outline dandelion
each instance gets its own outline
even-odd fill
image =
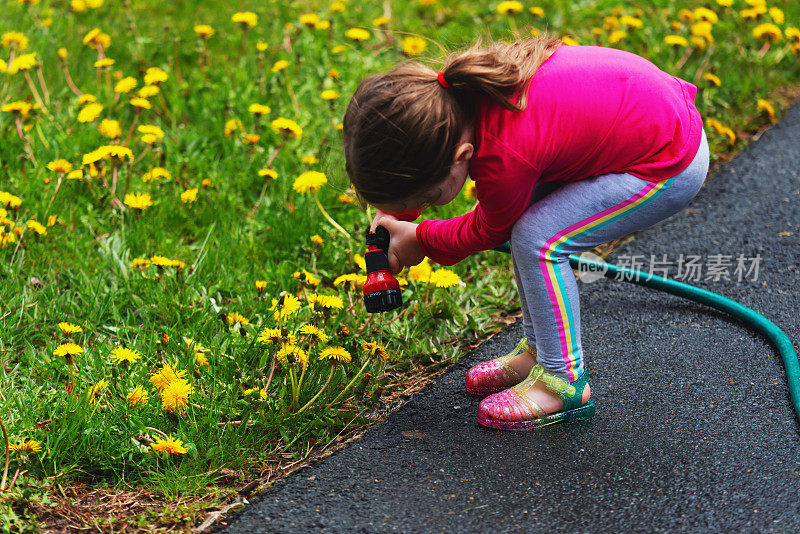
[[[183,446],[183,442],[178,439],[174,439],[169,436],[165,438],[157,437],[151,446],[154,451],[163,455],[168,456],[179,454],[186,454],[187,450]]]
[[[150,377],[150,381],[159,392],[162,392],[168,385],[186,375],[187,371],[179,369],[168,363],[164,363],[160,369]]]
[[[115,347],[110,354],[110,358],[118,365],[124,362],[129,364],[134,363],[141,358],[141,354],[135,350],[128,349],[121,347]]]
[[[405,55],[411,57],[419,55],[427,49],[427,43],[423,38],[415,36],[409,36],[404,38],[401,44],[402,50]]]
[[[166,169],[162,167],[155,167],[140,177],[143,182],[148,182],[155,179],[163,178],[167,179],[171,179],[171,173]]]
[[[339,92],[335,90],[330,89],[322,92],[320,95],[323,100],[329,100],[327,101],[333,100],[337,98],[339,98],[340,94]]]
[[[765,112],[768,116],[770,122],[775,123],[775,112],[773,106],[767,101],[763,99],[758,99],[757,104],[757,110]]]
[[[140,89],[137,93],[138,96],[145,99],[152,97],[160,93],[160,88],[156,85],[146,85]]]
[[[205,365],[209,365],[209,360],[202,351],[196,351],[194,355],[194,363],[196,367],[200,367]]]
[[[165,387],[161,393],[162,405],[162,411],[175,415],[179,415],[186,412],[189,397],[195,389],[184,379],[179,378],[172,381]]]
[[[345,9],[345,4],[339,1],[334,1],[330,6],[330,11],[333,12],[343,12]]]
[[[273,65],[271,69],[271,72],[275,73],[284,69],[289,66],[289,62],[286,60],[277,60]]]
[[[0,43],[5,48],[14,48],[18,52],[28,48],[29,41],[24,33],[11,31],[3,33],[0,37]]]
[[[233,325],[237,323],[244,325],[248,325],[250,324],[249,320],[242,315],[236,312],[232,312],[227,315],[227,321],[229,325]]]
[[[140,125],[137,129],[138,132],[147,135],[153,135],[160,139],[164,137],[164,131],[159,127],[155,125]]]
[[[165,82],[168,78],[168,74],[163,70],[157,67],[151,67],[146,70],[144,78],[145,85],[155,85],[159,83]]]
[[[317,304],[318,305],[325,310],[330,310],[334,309],[339,310],[343,309],[344,305],[343,301],[340,297],[324,295],[312,294],[307,297],[309,307],[313,310]]]
[[[347,47],[344,45],[337,45],[331,49],[331,52],[334,54],[338,54],[344,51]]]
[[[29,220],[26,224],[28,228],[35,232],[39,235],[46,235],[46,228],[40,223],[34,220]]]
[[[564,44],[568,46],[579,46],[579,42],[577,40],[570,36],[563,36],[561,39]]]
[[[703,79],[708,81],[712,83],[717,87],[721,87],[721,82],[720,78],[712,73],[704,73],[702,77]]]
[[[131,268],[136,269],[140,269],[142,270],[148,268],[151,264],[150,260],[143,258],[135,258],[131,263]]]
[[[429,282],[432,270],[427,257],[422,261],[422,262],[415,266],[410,267],[408,273],[408,278],[418,282]]]
[[[358,41],[363,41],[369,38],[371,34],[367,30],[360,28],[350,28],[345,32],[345,36],[351,39]]]
[[[265,114],[270,113],[271,109],[270,107],[265,105],[259,104],[251,104],[248,109],[248,111],[256,115],[261,115]]]
[[[78,99],[78,103],[79,105],[83,105],[88,103],[92,103],[97,101],[97,97],[89,93],[83,93]]]
[[[757,26],[753,29],[752,34],[755,38],[761,39],[767,42],[777,42],[781,40],[782,36],[782,32],[779,27],[772,23],[764,23]]]
[[[94,62],[93,66],[96,68],[105,68],[110,66],[114,64],[116,60],[110,59],[112,58],[105,57]]]
[[[90,390],[90,397],[89,401],[91,406],[95,405],[97,397],[101,395],[107,390],[108,382],[102,379],[95,384],[94,384]]]
[[[21,54],[8,63],[7,70],[7,74],[15,74],[20,71],[26,71],[31,69],[37,65],[38,61],[36,58],[36,53]]]
[[[715,25],[718,21],[718,15],[713,11],[704,7],[699,7],[694,9],[693,13],[694,19],[698,21],[703,20],[707,21]]]
[[[259,169],[258,174],[259,176],[264,177],[272,178],[273,180],[278,178],[278,173],[274,170],[270,168]]]
[[[469,180],[464,187],[463,194],[466,200],[472,200],[476,198],[476,184],[473,180]]]
[[[224,133],[226,137],[230,137],[232,133],[238,129],[242,129],[243,125],[239,119],[231,119],[225,122],[224,129]]]
[[[144,407],[147,403],[149,399],[149,394],[140,384],[126,395],[126,401],[128,405],[132,408],[140,408]]]
[[[58,326],[62,332],[67,335],[70,335],[83,332],[82,327],[66,322],[59,322]]]
[[[105,137],[112,139],[118,139],[121,135],[121,130],[119,121],[108,119],[103,119],[98,127],[98,132]]]
[[[627,32],[620,30],[615,30],[609,35],[608,40],[610,44],[616,43],[627,37]]]
[[[144,98],[138,97],[137,98],[133,98],[129,100],[129,104],[135,107],[138,111],[142,109],[150,109],[153,107],[148,100]]]
[[[292,136],[299,140],[302,135],[302,128],[294,121],[281,117],[279,117],[271,122],[271,128],[276,132]]]
[[[534,16],[539,18],[543,18],[545,15],[544,9],[538,6],[533,6],[529,8],[530,13]]]
[[[17,444],[9,444],[9,450],[17,452],[28,455],[33,454],[37,454],[42,451],[42,447],[39,441],[33,440],[26,441],[22,440]]]
[[[282,365],[286,365],[290,363],[295,364],[300,364],[302,370],[306,368],[308,361],[308,354],[299,346],[291,344],[284,344],[275,356]],[[292,362],[288,361],[291,356]]]
[[[266,328],[262,330],[256,340],[265,344],[272,344],[281,339],[283,334],[279,328]]]
[[[314,325],[308,324],[303,326],[299,329],[299,333],[308,337],[310,341],[323,343],[327,342],[329,338],[327,334],[321,329]]]
[[[350,354],[347,350],[340,346],[335,346],[331,347],[328,347],[322,350],[318,358],[321,360],[327,359],[330,360],[334,360],[347,363],[351,362],[352,358]]]
[[[77,169],[72,171],[67,174],[66,178],[70,180],[75,180],[82,179],[83,177],[83,170],[81,169]]]
[[[285,294],[279,299],[272,299],[272,304],[269,309],[274,312],[274,317],[276,321],[281,321],[289,317],[298,310],[301,306],[299,299],[293,295],[289,294]]]
[[[431,273],[429,281],[438,287],[443,288],[448,288],[459,283],[460,279],[456,273],[447,269],[438,269],[432,273]]]
[[[783,24],[785,21],[785,15],[783,11],[779,8],[775,7],[770,7],[769,12],[770,16],[776,24]]]
[[[256,13],[250,12],[237,12],[231,17],[232,22],[239,23],[242,29],[247,29],[256,26],[258,22],[258,17]]]
[[[260,139],[260,135],[259,134],[251,133],[246,133],[245,136],[244,141],[246,144],[253,145],[257,144]]]
[[[712,24],[707,21],[702,21],[694,23],[691,27],[690,31],[693,36],[702,38],[710,44],[714,42],[714,39],[711,33],[712,28]]]
[[[299,16],[299,22],[305,26],[311,28],[315,28],[316,24],[320,22],[320,19],[318,15],[311,13],[307,13]]]
[[[264,294],[262,293],[266,290],[267,284],[267,282],[263,280],[259,280],[255,282],[255,287],[259,295],[260,294]]]
[[[54,351],[53,354],[56,356],[64,357],[68,364],[72,364],[74,360],[74,357],[79,355],[83,352],[83,348],[77,344],[71,343],[60,344]]]
[[[1,111],[6,112],[18,114],[22,117],[27,117],[29,113],[32,108],[32,106],[26,102],[20,101],[14,101],[16,102],[11,102],[2,106]]]
[[[303,282],[311,286],[316,286],[320,284],[321,280],[315,276],[311,273],[304,269],[301,271],[297,271],[292,274],[294,278]]]
[[[496,9],[498,13],[505,15],[514,15],[519,13],[523,10],[523,6],[521,2],[517,1],[504,1],[497,5]]]
[[[390,18],[389,17],[381,16],[383,17],[379,17],[372,20],[372,24],[377,27],[381,27],[386,25],[390,22]]]
[[[128,206],[133,209],[143,210],[153,205],[153,203],[149,193],[127,193],[124,198],[124,204]]]
[[[82,123],[92,122],[96,119],[103,110],[103,106],[98,103],[90,103],[81,110],[78,115],[78,121]]]
[[[195,202],[197,199],[198,188],[192,188],[182,192],[180,196],[182,203],[188,203]]]
[[[324,240],[320,235],[316,234],[310,237],[310,239],[313,243],[317,245],[322,245],[324,242]]]
[[[215,33],[215,30],[209,25],[195,25],[194,28],[194,32],[202,39],[207,39]]]
[[[70,162],[64,159],[57,159],[50,162],[46,165],[47,169],[56,172],[67,173],[73,168]]]
[[[362,341],[361,346],[364,351],[372,357],[377,359],[383,362],[388,361],[389,356],[385,348],[381,345],[375,342]]]
[[[677,35],[667,35],[664,39],[665,43],[671,46],[687,47],[689,43],[687,39],[681,36]]]

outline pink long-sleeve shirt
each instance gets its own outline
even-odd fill
[[[676,175],[687,167],[697,152],[701,139],[702,119],[694,104],[697,87],[666,73],[644,58],[628,52],[610,48],[590,46],[560,46],[536,71],[528,88],[527,108],[521,112],[509,111],[488,100],[480,99],[474,141],[476,150],[469,163],[469,174],[475,182],[478,204],[472,212],[446,220],[423,220],[417,227],[417,239],[425,255],[441,265],[453,265],[475,252],[490,249],[508,241],[515,222],[530,205],[534,186],[540,181],[570,182],[608,173],[628,173],[649,181],[659,181]]]

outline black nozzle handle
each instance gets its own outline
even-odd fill
[[[368,227],[366,231],[366,242],[367,246],[376,246],[382,250],[388,251],[390,238],[390,232],[384,227],[380,225],[376,227],[375,232],[370,232]]]

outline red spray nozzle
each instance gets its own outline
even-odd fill
[[[377,226],[374,232],[366,231],[366,242],[368,249],[365,258],[367,273],[367,280],[363,287],[363,296],[366,309],[369,313],[389,311],[398,308],[402,305],[402,295],[397,280],[390,274],[387,253],[389,247],[390,233],[382,226]]]

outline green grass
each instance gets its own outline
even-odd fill
[[[463,283],[449,289],[409,278],[400,313],[368,317],[357,288],[333,286],[338,275],[361,272],[354,255],[363,253],[362,235],[371,218],[352,204],[338,200],[348,192],[337,128],[350,97],[363,77],[402,61],[401,41],[408,34],[429,39],[425,57],[438,58],[442,49],[453,49],[482,36],[508,40],[513,30],[525,33],[533,28],[571,36],[580,43],[626,48],[700,87],[696,101],[704,118],[716,120],[736,134],[734,143],[721,129],[708,128],[713,158],[721,162],[744,148],[746,141],[771,122],[757,99],[768,99],[779,117],[790,101],[779,89],[797,86],[800,64],[787,36],[767,48],[751,32],[759,23],[772,21],[770,13],[750,21],[738,13],[749,6],[737,0],[732,8],[705,4],[718,13],[713,43],[691,51],[665,44],[664,35],[690,36],[689,24],[671,30],[681,10],[702,4],[678,2],[547,1],[524,4],[525,11],[512,18],[495,12],[496,3],[441,0],[427,7],[416,2],[390,2],[390,23],[381,29],[372,26],[372,20],[384,14],[381,3],[346,3],[343,12],[330,12],[327,2],[313,12],[330,21],[330,29],[316,30],[301,26],[298,16],[312,10],[301,2],[169,2],[130,0],[130,8],[112,2],[74,14],[66,2],[45,1],[32,6],[9,4],[0,31],[21,31],[31,40],[25,53],[35,50],[49,91],[46,113],[39,109],[21,122],[21,139],[14,113],[0,112],[0,190],[21,198],[19,209],[8,206],[4,233],[16,239],[0,247],[0,415],[12,444],[34,439],[41,444],[41,453],[11,453],[8,479],[19,469],[28,472],[17,484],[32,487],[71,480],[125,487],[148,487],[175,496],[201,493],[221,476],[222,469],[257,474],[265,465],[300,460],[332,441],[344,429],[366,424],[381,412],[381,398],[400,376],[458,358],[463,344],[497,328],[497,316],[515,310],[515,293],[508,258],[493,253],[478,254],[453,267]],[[103,182],[113,180],[109,162],[104,175],[64,181],[45,164],[62,157],[79,169],[83,155],[109,142],[96,129],[101,119],[119,120],[123,141],[134,120],[164,129],[164,139],[150,147],[135,129],[128,143],[136,162],[119,165],[116,196],[123,200],[126,192],[150,193],[154,204],[145,210],[118,209]],[[284,337],[314,323],[331,338],[326,344],[299,343],[311,355],[306,369],[290,360],[275,366],[276,347],[256,340],[263,328],[285,328]],[[149,379],[167,361],[186,371],[185,379],[194,387],[185,412],[166,414]],[[137,78],[141,88],[147,67],[160,67],[170,76],[138,117],[125,95],[117,99],[112,89],[117,74]],[[56,51],[64,46],[69,53],[68,70],[82,92],[92,93],[105,108],[92,123],[78,123],[78,97],[68,87]],[[311,194],[299,194],[292,187],[295,178],[309,169],[324,172],[329,183],[318,192],[324,209],[354,237],[348,240],[321,215]],[[115,60],[109,74],[97,77],[97,50],[82,45],[82,38],[95,26],[111,35],[107,55]],[[0,76],[0,104],[35,99],[22,73]],[[62,320],[82,326],[83,332],[70,338],[86,351],[75,358],[73,370],[54,350],[69,339],[58,329]],[[163,433],[183,441],[187,454],[162,457],[154,453],[150,442]],[[625,38],[610,45],[614,21],[607,16],[634,15],[642,21],[642,28],[627,28]],[[272,301],[296,294],[303,306],[284,320],[275,320]],[[308,294],[340,296],[344,307],[323,313],[306,305]],[[246,40],[231,18],[236,9],[257,11],[259,24],[247,32]],[[304,132],[295,140],[270,129],[270,121],[281,116],[296,121]],[[183,269],[132,266],[132,260],[159,255],[183,262]],[[800,3],[784,1],[769,4],[784,10],[783,30],[800,25]],[[115,365],[108,356],[117,345],[141,352],[142,358],[127,367]],[[318,361],[323,345],[344,347],[353,357],[350,363]],[[471,199],[430,210],[426,218],[453,217],[471,207]],[[150,400],[143,408],[132,408],[124,401],[128,391],[140,384],[149,390]],[[200,64],[204,46],[192,31],[195,24],[210,24],[216,32],[208,41],[208,64]],[[208,365],[198,365],[185,338],[207,348]],[[144,182],[141,177],[154,166],[166,167],[172,178]],[[370,38],[360,43],[344,37],[348,27],[369,28]],[[362,342],[380,343],[390,356],[386,362],[369,354]],[[303,284],[292,275],[305,269],[322,281],[318,287]],[[272,111],[259,121],[247,110],[252,103],[268,104]],[[31,218],[44,224],[56,217],[43,236],[26,227]],[[266,180],[257,174],[270,161],[279,178]],[[108,388],[91,403],[91,388],[103,379]],[[231,326],[224,318],[240,313],[251,324]],[[197,201],[182,204],[180,193],[198,188]],[[238,119],[243,126],[230,135],[224,133],[226,122]],[[333,101],[324,101],[319,93],[334,88],[342,95]],[[273,74],[271,67],[277,60],[289,60],[289,67]],[[259,133],[260,139],[253,146],[244,142],[243,133]],[[535,4],[544,8],[545,18],[538,18],[526,10]],[[715,73],[723,83],[718,88],[702,75]],[[40,96],[44,91],[34,70],[29,72]],[[314,155],[318,163],[303,163],[302,156]],[[325,240],[321,246],[310,241],[315,233]],[[256,289],[257,280],[266,282],[262,295]],[[256,42],[264,42],[267,50],[258,52]]]

